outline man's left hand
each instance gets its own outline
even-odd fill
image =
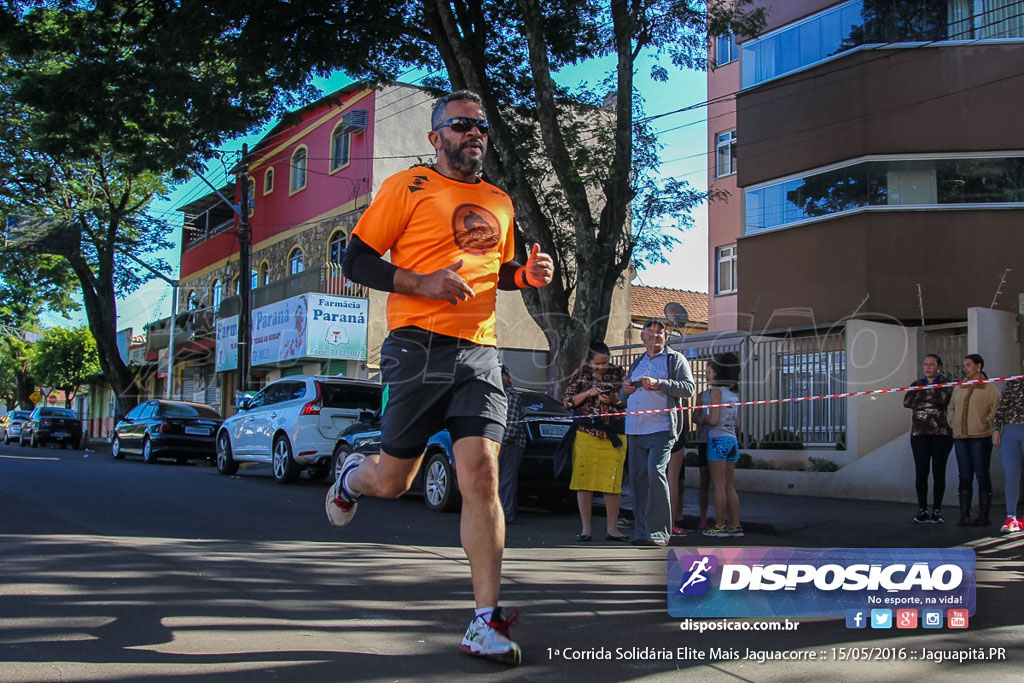
[[[554,266],[552,258],[546,253],[541,252],[539,244],[535,243],[533,245],[525,267],[525,279],[530,286],[538,288],[543,287],[550,283],[553,277],[554,271]]]
[[[642,377],[643,384],[643,388],[654,391],[658,390],[660,385],[660,381],[656,378],[650,377]]]

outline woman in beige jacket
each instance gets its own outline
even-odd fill
[[[993,423],[1000,394],[991,382],[955,387],[947,411],[947,420],[952,429],[959,473],[960,518],[958,526],[991,526],[989,517],[993,495],[990,473],[990,463],[993,446],[992,439]],[[970,354],[964,358],[963,365],[967,381],[988,379],[983,371],[984,361],[979,354]],[[973,484],[975,477],[978,482],[979,513],[973,521],[969,521]]]

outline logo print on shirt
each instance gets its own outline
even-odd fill
[[[483,207],[473,204],[462,204],[456,208],[452,215],[452,226],[453,236],[457,246],[463,251],[473,254],[483,255],[493,250],[498,244],[500,240],[500,225],[495,215]]]
[[[425,183],[429,181],[428,177],[419,175],[413,177],[413,185],[407,186],[411,193],[425,189],[423,186]]]

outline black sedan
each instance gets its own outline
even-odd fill
[[[31,413],[29,417],[22,425],[18,443],[22,445],[27,443],[34,448],[45,443],[57,443],[76,450],[80,447],[83,433],[82,422],[77,413],[71,409],[52,407],[37,407]]]
[[[133,409],[116,424],[111,444],[111,454],[116,459],[122,459],[129,453],[140,454],[145,462],[154,463],[159,458],[173,458],[181,465],[191,458],[213,459],[215,455],[215,435],[223,420],[219,413],[208,405],[170,400],[150,400]]]
[[[529,421],[526,426],[527,442],[519,472],[519,495],[521,504],[530,498],[545,506],[561,508],[573,497],[568,489],[568,475],[556,477],[554,469],[554,453],[564,435],[570,429],[569,414],[559,402],[540,392],[521,390],[525,416]],[[450,436],[445,429],[431,436],[427,445],[420,473],[415,479],[411,491],[422,491],[427,507],[435,511],[452,511],[460,507],[460,498],[456,483],[454,455]],[[365,413],[359,422],[343,430],[335,446],[332,464],[332,480],[336,479],[340,467],[348,453],[355,451],[367,454],[378,453],[380,445],[380,429],[379,414]]]

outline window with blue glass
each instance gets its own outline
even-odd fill
[[[754,234],[784,227],[793,224],[865,208],[931,207],[1021,204],[1024,209],[1024,157],[984,157],[872,160],[763,186],[745,191],[746,221],[745,234]]]
[[[927,43],[941,41],[967,41],[1024,38],[1024,0],[854,0],[831,8],[742,45],[742,86],[749,87],[815,64],[866,45],[879,46],[897,43]]]
[[[721,66],[734,61],[739,58],[739,50],[735,36],[731,31],[727,34],[716,36],[716,66]]]

